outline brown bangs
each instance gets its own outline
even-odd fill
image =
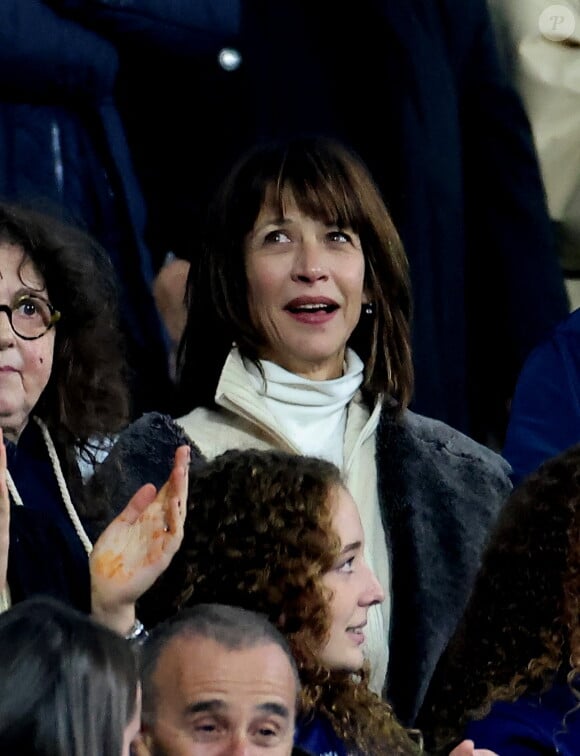
[[[309,216],[343,228],[350,228],[357,232],[365,223],[367,216],[360,200],[362,187],[345,164],[334,156],[325,155],[306,150],[294,150],[290,148],[286,152],[276,175],[264,179],[264,201],[279,209],[283,217],[284,208],[290,200],[294,202],[300,211]]]

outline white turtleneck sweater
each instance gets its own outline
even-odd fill
[[[279,429],[300,449],[302,454],[320,457],[329,460],[342,469],[344,452],[343,445],[346,428],[347,408],[362,384],[364,365],[356,353],[348,349],[346,356],[344,374],[340,377],[332,380],[318,381],[304,378],[288,371],[273,362],[262,360],[263,378],[255,364],[249,360],[243,360],[244,366],[254,382],[255,389],[279,424]]]

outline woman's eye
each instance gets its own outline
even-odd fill
[[[289,236],[283,231],[279,230],[268,232],[265,237],[265,242],[274,244],[277,243],[288,243],[290,240]]]
[[[349,234],[344,231],[340,230],[335,230],[328,233],[329,240],[333,242],[348,243],[352,242],[352,238]]]
[[[50,323],[51,313],[51,309],[48,303],[41,299],[33,297],[24,296],[17,301],[14,307],[14,312],[20,317],[26,319],[42,320],[46,324]]]
[[[39,313],[39,308],[36,302],[32,299],[21,299],[18,303],[18,309],[22,315],[26,316],[31,317]]]
[[[354,567],[354,563],[355,557],[353,556],[346,561],[341,564],[337,568],[339,572],[349,573],[353,572]]]

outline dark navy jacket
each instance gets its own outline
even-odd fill
[[[526,476],[537,469],[541,463],[580,441],[580,309],[577,309],[558,325],[554,332],[531,353],[519,376],[513,400],[503,453],[513,469],[512,480],[516,486]]]
[[[485,719],[470,723],[464,737],[473,739],[477,748],[491,749],[502,756],[536,756],[554,754],[562,756],[577,756],[580,752],[580,710],[571,711],[578,705],[578,700],[567,685],[562,683],[556,686],[541,696],[524,696],[514,702],[499,702],[494,705],[490,713]]]
[[[295,735],[295,744],[314,756],[347,756],[347,751],[344,744],[337,736],[328,721],[320,717],[316,717],[308,722],[298,720]]]

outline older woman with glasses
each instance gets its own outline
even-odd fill
[[[0,609],[34,594],[49,594],[87,612],[91,606],[89,558],[94,534],[103,530],[97,506],[89,504],[79,463],[93,464],[108,442],[129,420],[129,398],[125,380],[125,365],[116,312],[116,285],[109,258],[90,237],[49,217],[19,206],[0,204]],[[157,497],[153,486],[145,487],[104,534],[93,558],[93,600],[100,615],[114,616],[120,630],[129,630],[134,619],[131,610],[116,612],[126,599],[132,603],[135,583],[127,578],[119,582],[119,572],[128,561],[137,566],[142,556],[138,540],[131,535],[137,530],[161,528],[163,538],[155,540],[155,554],[146,553],[147,569],[139,573],[137,592],[167,564],[180,537],[180,519],[175,503],[183,494],[184,477],[179,471],[187,467],[188,449],[177,451],[174,476]],[[182,441],[175,433],[169,452],[171,459]],[[112,570],[109,564],[117,549],[121,554]]]

